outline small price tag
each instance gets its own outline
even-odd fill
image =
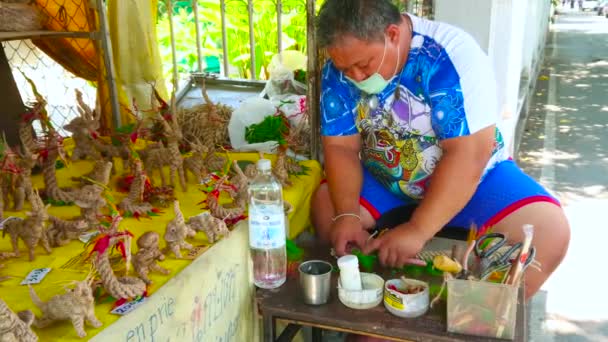
[[[117,307],[110,312],[113,314],[123,316],[129,313],[134,310],[145,302],[145,297],[139,297],[141,298],[128,302],[127,302],[118,307]]]
[[[25,285],[36,284],[40,283],[45,276],[51,271],[51,268],[41,268],[39,269],[35,269],[31,271],[21,283],[21,285]]]
[[[99,231],[96,231],[92,232],[88,232],[81,235],[80,235],[79,239],[81,242],[86,244],[87,243],[92,239],[98,235],[99,235]]]
[[[206,245],[200,245],[198,246],[194,246],[192,250],[188,251],[186,255],[184,255],[184,259],[189,260],[193,260],[195,259],[206,251],[210,246]]]

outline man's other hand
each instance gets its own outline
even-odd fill
[[[341,217],[333,223],[330,234],[331,234],[330,239],[337,255],[340,256],[347,254],[349,248],[354,244],[361,249],[364,247],[369,237],[369,233],[364,229],[360,220],[355,217]]]
[[[409,223],[406,223],[386,232],[377,238],[369,241],[363,249],[363,253],[368,254],[378,251],[378,255],[380,263],[387,267],[401,267],[406,264],[411,264],[413,259],[423,248],[427,240],[426,234]]]

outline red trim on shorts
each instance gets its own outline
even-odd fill
[[[533,196],[522,199],[511,204],[502,210],[487,221],[480,230],[478,236],[486,233],[488,229],[499,222],[507,216],[511,214],[517,210],[529,204],[540,202],[547,202],[552,203],[561,208],[561,204],[554,198],[549,196],[540,195],[536,196]]]
[[[321,185],[327,183],[327,179],[322,179],[319,185]]]
[[[381,215],[380,213],[372,204],[362,197],[360,197],[359,200],[360,205],[364,208],[371,214],[375,221],[379,219]]]

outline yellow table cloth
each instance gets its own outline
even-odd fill
[[[32,285],[44,302],[56,294],[64,293],[63,286],[69,286],[71,281],[83,279],[89,270],[66,267],[66,263],[84,251],[84,244],[79,241],[73,241],[65,246],[54,249],[48,256],[40,246],[36,249],[36,260],[29,263],[25,246],[20,240],[21,257],[17,259],[9,259],[0,262],[4,267],[0,269],[0,277],[7,276],[12,278],[0,283],[0,296],[14,312],[29,309],[39,316],[40,312],[33,304],[28,293],[28,287],[19,284],[32,269],[50,267],[51,271],[40,284]],[[307,174],[291,178],[293,185],[284,189],[284,197],[295,209],[289,214],[290,238],[295,237],[309,226],[310,199],[321,179],[321,168],[317,161],[305,161],[301,163],[310,169]],[[166,225],[174,216],[172,206],[163,209],[163,213],[157,217],[136,219],[126,217],[119,226],[123,229],[127,229],[136,235],[132,243],[132,253],[138,251],[134,240],[144,232],[151,230],[163,235]],[[202,205],[198,204],[206,197],[190,174],[187,192],[183,192],[177,183],[175,194],[180,203],[185,218],[202,213]],[[64,321],[43,329],[34,329],[42,341],[67,340],[79,340],[70,322]],[[155,291],[189,264],[192,260],[178,260],[171,254],[160,265],[171,270],[171,275],[166,276],[151,272],[150,278],[154,283],[147,289],[152,297]],[[85,174],[92,169],[92,161],[79,161],[70,164],[66,167],[57,171],[58,183],[62,187],[75,185],[69,178]],[[120,317],[110,313],[113,302],[97,303],[96,308],[97,317],[103,322],[102,328],[85,327],[89,338],[107,328]],[[76,206],[51,207],[48,214],[63,218],[74,217],[80,215]],[[230,153],[230,159],[242,161],[255,161],[260,157],[253,153]],[[187,241],[196,246],[207,245],[205,233],[198,233],[196,237]],[[9,237],[0,240],[0,251],[12,251]],[[42,189],[44,185],[41,174],[33,177],[34,187]],[[127,195],[114,190],[112,194],[117,204]],[[24,211],[17,213],[5,210],[5,217],[14,216],[23,216],[29,205],[28,203]],[[112,188],[116,189],[117,176],[111,180]],[[153,181],[157,185],[161,184],[157,173]],[[275,155],[265,156],[273,161]],[[164,239],[159,244],[164,248]],[[118,161],[119,167],[123,163]]]

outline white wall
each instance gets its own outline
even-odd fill
[[[529,73],[536,71],[544,47],[549,19],[550,1],[536,0],[435,0],[435,20],[445,22],[462,28],[474,37],[483,49],[487,52],[493,63],[497,81],[499,103],[501,104],[503,121],[500,126],[506,141],[512,153],[514,149],[513,145],[520,112],[521,99],[529,90],[529,86],[536,76]],[[527,76],[522,79],[522,71]]]
[[[477,41],[484,51],[488,52],[490,31],[488,29],[490,25],[492,4],[492,0],[435,0],[434,16],[435,20],[447,23],[460,27],[473,36]]]
[[[522,51],[523,65],[523,71],[527,73],[531,72],[540,57],[546,41],[546,34],[549,25],[550,7],[549,2],[537,1],[529,3],[525,23],[525,31],[524,46]]]

